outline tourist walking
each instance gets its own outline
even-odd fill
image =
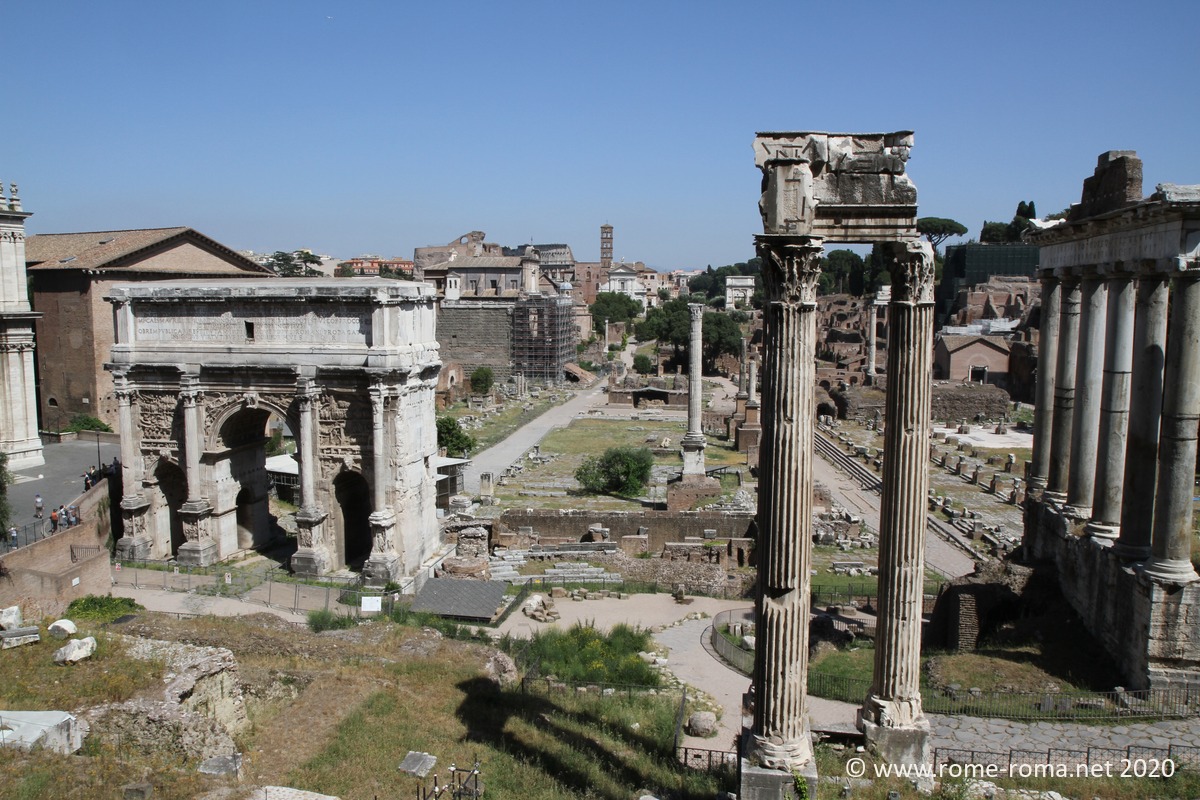
[[[58,531],[59,521],[59,514],[56,509],[52,509],[50,513],[51,533],[55,533]]]
[[[9,551],[17,549],[18,533],[15,525],[9,527],[8,534],[8,541]]]
[[[35,507],[35,517],[38,519],[43,519],[44,503],[42,496],[39,493],[35,495],[34,501]]]

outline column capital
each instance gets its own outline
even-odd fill
[[[706,307],[702,304],[696,303],[689,303],[688,308],[691,320],[696,321],[702,319]]]
[[[180,384],[179,395],[182,401],[184,408],[192,408],[196,407],[197,401],[202,397],[202,393],[199,388],[199,380],[197,376],[193,375],[183,375],[180,379]]]
[[[819,262],[824,253],[822,238],[810,236],[758,235],[755,239],[758,253],[763,262],[762,274],[767,302],[791,305],[815,306],[817,285],[821,271]]]
[[[934,258],[931,244],[923,240],[909,240],[889,245],[890,259],[895,268],[891,270],[893,280],[892,291],[892,302],[903,303],[932,304],[934,300],[935,274]]]

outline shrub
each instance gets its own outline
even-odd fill
[[[476,440],[462,429],[460,424],[456,419],[446,416],[437,416],[436,422],[438,448],[446,448],[448,454],[464,456],[477,446]]]
[[[85,619],[101,623],[110,622],[124,615],[145,609],[131,598],[109,596],[87,595],[72,601],[66,609],[65,616],[72,619]]]
[[[67,426],[64,430],[70,432],[89,431],[112,432],[112,428],[106,423],[95,417],[85,414],[80,413],[74,415]]]
[[[600,457],[588,457],[576,471],[574,476],[584,489],[590,492],[600,494],[604,493],[635,497],[641,493],[649,481],[653,464],[653,455],[648,448],[617,447],[607,449]]]
[[[576,682],[596,682],[652,686],[660,685],[660,675],[637,654],[653,649],[650,632],[618,623],[607,635],[590,626],[577,623],[568,630],[551,629],[540,631],[531,639],[524,658],[529,663],[540,663],[539,673],[544,676],[553,675],[561,680]]]
[[[646,354],[639,353],[634,356],[633,363],[633,367],[636,372],[640,374],[651,374],[654,370],[654,365],[652,359]]]
[[[310,611],[307,616],[307,623],[310,630],[317,633],[328,630],[344,629],[351,628],[358,624],[354,617],[337,614],[333,611],[324,609]]]
[[[474,370],[469,377],[472,389],[475,394],[486,394],[491,391],[494,384],[494,373],[489,367],[481,366]]]

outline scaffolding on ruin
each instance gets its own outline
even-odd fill
[[[566,365],[574,359],[577,339],[573,315],[573,300],[566,295],[532,294],[518,300],[513,311],[513,371],[523,373],[527,379],[547,383],[557,383],[562,380]]]

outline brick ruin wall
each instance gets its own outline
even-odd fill
[[[934,382],[931,403],[931,414],[934,422],[948,421],[956,423],[963,419],[970,421],[982,420],[999,420],[1007,414],[1011,405],[1008,393],[999,387],[989,385]]]
[[[688,537],[703,538],[705,530],[715,530],[717,539],[745,539],[753,536],[753,514],[729,514],[718,512],[680,512],[650,511],[634,513],[608,512],[581,512],[533,509],[508,511],[497,521],[495,541],[501,541],[505,534],[515,534],[523,527],[531,527],[540,540],[547,543],[578,542],[586,536],[590,526],[597,525],[609,529],[611,541],[620,543],[622,537],[638,535],[640,528],[646,528],[644,549],[653,553],[663,551],[668,543],[681,543]]]
[[[437,322],[437,337],[443,362],[460,364],[468,377],[479,366],[491,367],[497,382],[508,380],[512,372],[513,353],[512,304],[494,303],[459,303],[443,302],[438,311]]]
[[[1031,499],[1027,504],[1024,546],[1026,560],[1048,561],[1055,566],[1061,592],[1095,638],[1101,642],[1128,682],[1127,688],[1171,688],[1200,683],[1200,582],[1169,590],[1146,579],[1113,555],[1111,548],[1098,547],[1093,539],[1081,535],[1072,523],[1041,502]]]

